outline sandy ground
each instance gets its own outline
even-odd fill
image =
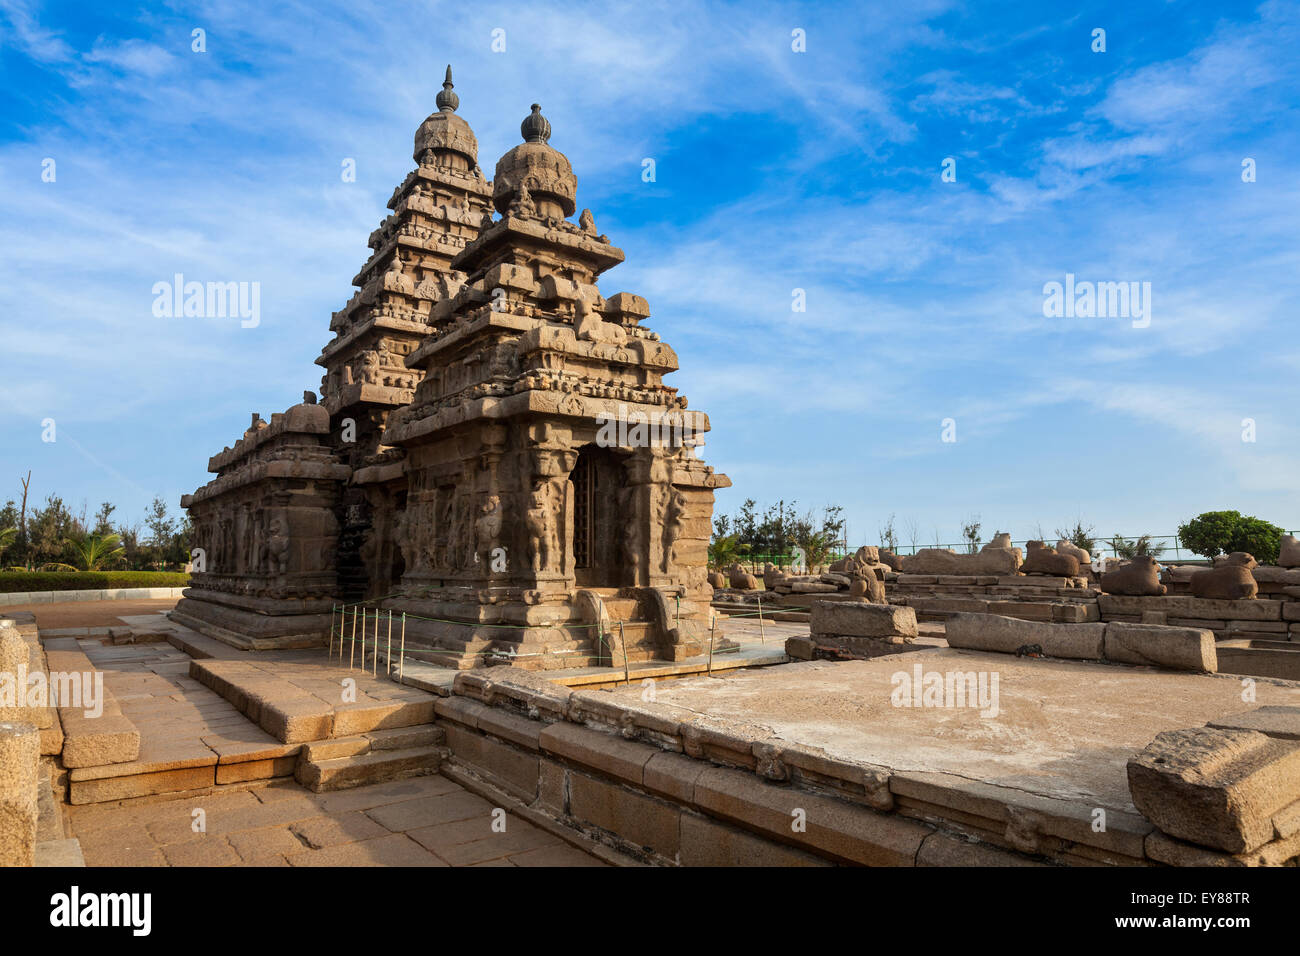
[[[165,599],[85,601],[0,606],[0,615],[16,611],[32,612],[39,628],[46,629],[82,627],[119,626],[123,623],[118,618],[124,616],[166,612],[174,607],[179,599],[174,598]]]

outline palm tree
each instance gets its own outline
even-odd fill
[[[11,527],[0,529],[0,555],[3,555],[4,551],[13,543],[17,536],[18,532],[16,528]]]
[[[717,537],[708,547],[708,560],[711,567],[718,569],[723,569],[740,560],[744,549],[738,543],[738,535],[730,535]]]
[[[125,550],[117,533],[103,534],[87,533],[79,539],[66,539],[75,549],[75,559],[82,570],[90,571],[99,570],[108,562],[122,555]]]
[[[1134,540],[1127,540],[1118,535],[1114,535],[1110,544],[1120,558],[1129,559],[1145,556],[1158,557],[1166,550],[1166,546],[1153,544],[1150,534],[1145,534]]]

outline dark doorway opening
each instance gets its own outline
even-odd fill
[[[620,457],[611,451],[589,444],[580,450],[569,480],[573,489],[574,510],[572,551],[577,585],[581,587],[618,587],[624,585],[626,575],[625,528],[634,517],[626,513],[630,499],[626,491],[626,474]]]

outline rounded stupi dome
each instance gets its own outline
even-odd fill
[[[520,126],[525,141],[505,153],[497,163],[493,183],[493,203],[498,212],[504,214],[519,195],[522,188],[526,188],[541,217],[566,218],[576,211],[576,180],[568,158],[548,144],[551,129],[538,104],[533,104],[529,115]]]
[[[469,170],[477,165],[477,141],[468,123],[454,113],[459,104],[459,98],[453,89],[451,66],[448,64],[442,90],[435,99],[439,110],[430,115],[420,126],[415,134],[413,160],[423,165],[448,165]]]

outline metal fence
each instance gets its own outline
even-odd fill
[[[1208,563],[1208,559],[1189,551],[1181,545],[1177,535],[1151,535],[1147,537],[1148,551],[1159,559],[1184,563],[1193,563],[1200,561]],[[1121,540],[1131,545],[1143,536],[1115,535],[1107,538],[1097,537],[1093,548],[1089,549],[1092,556],[1120,557],[1116,543]],[[896,553],[901,555],[914,553],[919,550],[929,548],[949,549],[962,553],[970,552],[971,546],[967,540],[956,543],[923,543],[900,545]],[[1027,541],[1036,539],[1012,540],[1012,546],[1027,550]],[[1042,539],[1049,546],[1055,546],[1057,538]],[[988,542],[980,541],[973,550],[977,551]]]
[[[1199,563],[1210,564],[1209,559],[1191,552],[1183,546],[1176,534],[1147,536],[1148,552],[1163,562],[1195,564]],[[757,570],[769,563],[784,569],[795,562],[795,553],[745,554],[740,560],[741,565]],[[1122,541],[1131,545],[1143,536],[1113,535],[1107,538],[1097,537],[1091,553],[1093,557],[1120,557],[1117,542]],[[954,543],[921,542],[898,545],[895,554],[909,555],[926,548],[950,549],[963,554],[972,550],[968,540]],[[825,563],[832,563],[858,551],[856,546],[845,550],[833,550]],[[1012,540],[1012,546],[1026,549],[1028,539]],[[988,542],[979,541],[973,549],[977,551]],[[1057,539],[1045,539],[1046,544],[1053,547]],[[1300,536],[1300,531],[1291,531],[1287,534]],[[873,545],[883,549],[885,545]]]

